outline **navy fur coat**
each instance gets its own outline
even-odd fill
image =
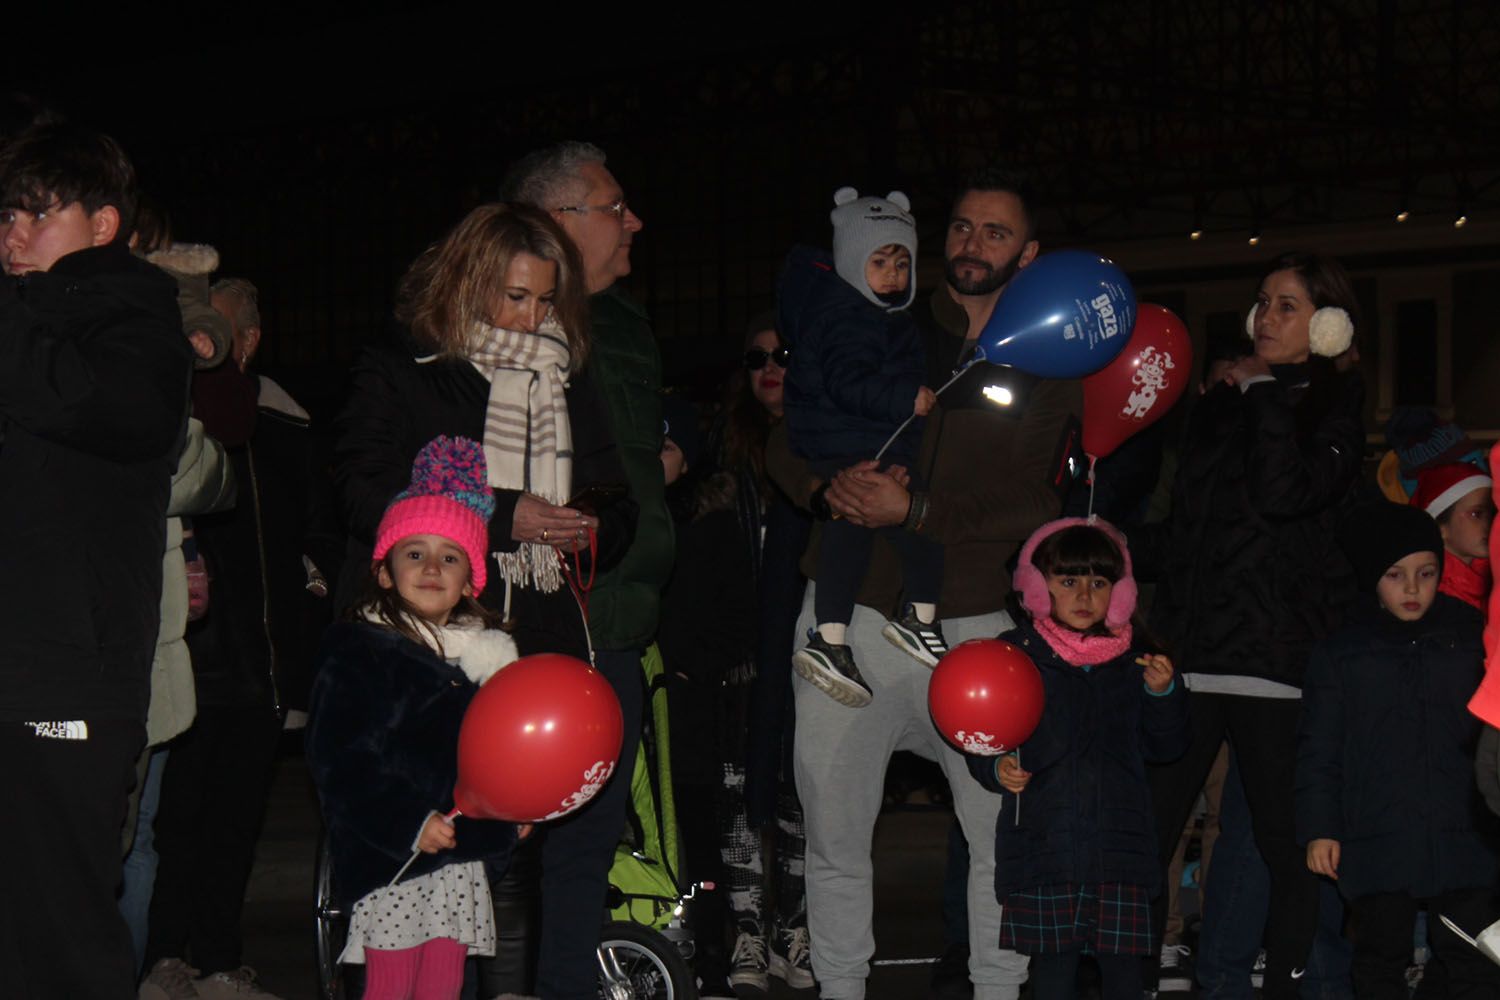
[[[312,693],[305,751],[319,796],[331,846],[337,902],[348,905],[388,882],[414,850],[414,843],[431,811],[451,811],[457,768],[457,740],[463,716],[478,687],[461,669],[392,630],[361,622],[338,622],[326,630]],[[456,848],[419,856],[402,879],[426,875],[452,862],[485,860],[494,874],[504,870],[517,837],[514,824],[460,817],[455,820]]]
[[[1088,670],[1068,663],[1059,657],[1027,621],[1000,637],[1026,651],[1042,675],[1046,703],[1038,728],[1018,749],[1021,766],[1033,775],[1020,796],[1003,791],[995,772],[997,757],[968,757],[969,769],[984,786],[1003,795],[996,831],[996,891],[1001,901],[1012,892],[1046,885],[1114,882],[1147,887],[1155,892],[1161,879],[1152,804],[1145,773],[1145,762],[1168,762],[1187,750],[1190,734],[1185,691],[1179,675],[1165,695],[1153,695],[1146,689],[1136,649]]]

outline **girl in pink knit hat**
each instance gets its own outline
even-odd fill
[[[313,691],[306,751],[328,829],[337,903],[352,915],[341,962],[366,965],[365,1000],[458,998],[468,955],[493,955],[497,941],[488,869],[503,871],[522,827],[496,821],[446,818],[453,808],[459,727],[478,686],[517,657],[515,644],[475,598],[484,590],[488,522],[495,507],[481,446],[471,439],[438,437],[423,448],[414,464],[411,485],[390,503],[378,527],[367,596],[348,621],[335,624],[326,632]]]

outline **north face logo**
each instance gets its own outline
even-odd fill
[[[88,740],[88,727],[86,721],[76,721],[42,722],[29,722],[25,724],[34,728],[36,736],[40,738],[71,740]]]

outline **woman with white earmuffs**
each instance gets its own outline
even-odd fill
[[[1312,646],[1340,624],[1352,587],[1349,567],[1334,540],[1334,529],[1356,488],[1363,452],[1362,387],[1353,346],[1358,310],[1351,283],[1338,261],[1308,253],[1289,253],[1269,262],[1245,321],[1253,351],[1233,362],[1187,417],[1168,521],[1131,532],[1139,575],[1158,582],[1150,625],[1175,659],[1189,689],[1193,739],[1190,751],[1175,763],[1154,768],[1150,775],[1164,866],[1224,738],[1233,742],[1250,809],[1255,840],[1271,874],[1271,906],[1266,928],[1265,998],[1295,996],[1317,925],[1318,887],[1296,838],[1292,801],[1302,678]]]

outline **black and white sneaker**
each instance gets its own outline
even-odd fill
[[[792,664],[797,674],[840,703],[853,708],[864,708],[872,699],[871,689],[864,681],[854,661],[851,648],[847,645],[830,643],[814,630],[809,630],[809,643],[793,655]]]
[[[908,602],[899,618],[889,620],[882,630],[882,635],[895,646],[929,667],[936,667],[938,660],[950,650],[938,622],[924,623],[919,620],[912,606]]]
[[[1181,945],[1167,944],[1162,947],[1160,957],[1160,976],[1157,989],[1163,994],[1191,992],[1193,986],[1191,971],[1187,960],[1191,952],[1187,946]]]

